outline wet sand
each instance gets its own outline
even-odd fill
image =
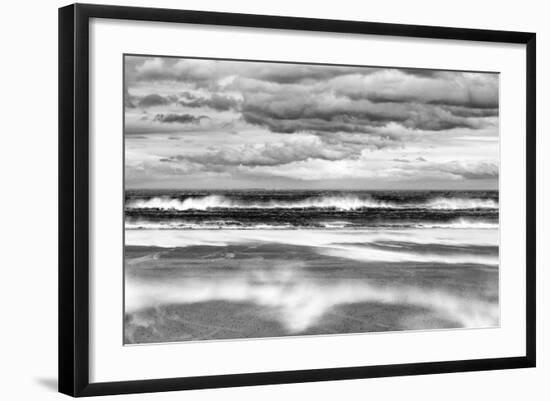
[[[493,327],[499,325],[498,304],[498,266],[494,264],[472,263],[458,263],[451,260],[468,254],[470,259],[498,256],[498,248],[493,244],[471,245],[450,244],[434,246],[410,243],[405,240],[358,243],[352,246],[374,252],[381,251],[396,254],[396,262],[366,260],[362,258],[330,255],[331,246],[310,246],[250,239],[233,243],[200,244],[172,247],[127,245],[125,249],[125,344],[272,337],[296,335],[333,334],[474,327]],[[440,256],[441,262],[403,261],[399,255],[424,255],[429,252]]]

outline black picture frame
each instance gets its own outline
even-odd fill
[[[536,322],[535,289],[536,271],[535,248],[536,224],[535,152],[536,140],[536,37],[533,33],[394,24],[211,12],[79,4],[59,8],[59,357],[59,391],[72,396],[87,396],[228,387],[396,376],[535,367],[536,361]],[[523,44],[526,48],[526,149],[527,156],[526,199],[526,352],[524,356],[514,357],[389,365],[237,374],[94,383],[89,382],[89,190],[89,134],[88,130],[89,90],[89,23],[91,18],[149,21],[294,30],[427,38]]]

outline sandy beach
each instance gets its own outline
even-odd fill
[[[125,344],[272,337],[296,335],[360,333],[382,331],[493,327],[499,325],[498,292],[498,230],[466,230],[424,229],[387,231],[369,230],[283,230],[265,231],[243,230],[127,230],[125,256]]]

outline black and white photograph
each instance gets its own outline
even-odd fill
[[[109,400],[186,401],[332,401],[355,394],[377,401],[506,401],[511,400],[548,401],[550,369],[549,327],[550,239],[550,134],[550,78],[550,27],[544,1],[513,2],[466,0],[450,4],[434,0],[378,2],[339,1],[335,2],[222,0],[96,1],[81,3],[33,0],[6,3],[2,25],[3,41],[3,199],[2,373],[1,400],[47,401],[106,396]]]
[[[367,66],[351,66],[124,55],[124,141],[125,189],[124,344],[128,344],[425,330],[490,328],[499,326],[499,73]]]

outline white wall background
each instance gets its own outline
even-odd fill
[[[0,105],[0,169],[2,188],[0,199],[0,250],[0,398],[7,400],[49,400],[66,398],[56,393],[57,357],[57,8],[68,3],[55,0],[42,1],[28,0],[3,4],[1,16]],[[390,0],[383,2],[343,0],[322,3],[317,1],[283,0],[264,2],[248,0],[127,1],[105,0],[113,4],[266,14],[494,29],[533,31],[537,33],[538,103],[538,196],[538,367],[534,369],[406,377],[232,389],[124,396],[127,400],[172,400],[185,398],[189,400],[258,400],[303,399],[330,400],[336,398],[399,400],[403,399],[442,400],[546,400],[550,398],[550,356],[548,324],[550,297],[544,291],[550,280],[546,266],[550,261],[550,249],[546,244],[550,235],[550,214],[544,207],[550,200],[550,183],[544,178],[550,171],[550,159],[543,160],[550,147],[550,140],[545,136],[550,120],[544,113],[550,100],[550,79],[547,73],[550,54],[550,37],[549,10],[543,1],[527,0],[516,2],[465,0],[452,2],[425,0]]]

